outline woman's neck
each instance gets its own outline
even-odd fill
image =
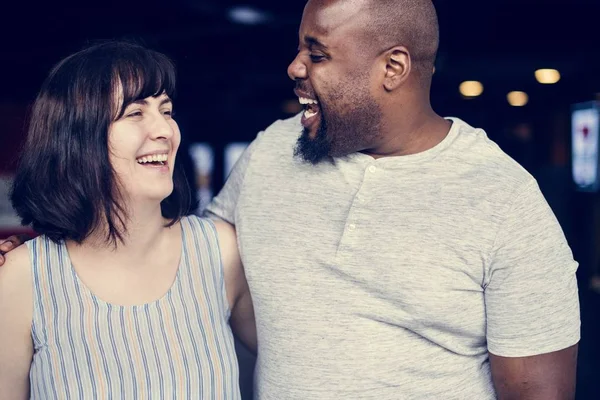
[[[169,230],[166,226],[168,222],[162,215],[159,204],[158,207],[142,209],[129,209],[127,212],[127,218],[123,221],[125,224],[125,230],[117,225],[117,229],[121,232],[122,241],[116,241],[116,246],[112,243],[107,242],[107,236],[108,230],[104,227],[93,232],[84,242],[79,245],[70,244],[72,246],[77,247],[79,251],[84,251],[91,256],[96,256],[102,258],[109,255],[113,261],[120,260],[126,265],[139,265],[141,261],[152,256],[153,252],[161,248],[165,239],[165,235]]]

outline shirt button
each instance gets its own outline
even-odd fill
[[[356,225],[355,224],[351,224],[348,226],[348,230],[350,231],[354,231],[356,229]]]
[[[366,201],[363,197],[359,196],[358,198],[358,202],[361,204],[365,204],[366,202]]]
[[[374,166],[372,165],[368,168],[369,172],[373,173],[377,171],[377,168]]]

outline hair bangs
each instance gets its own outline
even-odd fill
[[[127,58],[120,59],[114,67],[112,79],[113,85],[113,98],[117,99],[115,114],[117,119],[121,118],[129,105],[137,101],[150,97],[156,97],[165,94],[172,99],[175,97],[176,74],[174,65],[167,57],[155,52],[140,52]]]

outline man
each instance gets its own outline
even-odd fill
[[[438,41],[437,16],[430,0],[310,0],[305,8],[300,29],[299,53],[287,70],[306,109],[301,116],[275,123],[258,136],[240,159],[220,195],[208,206],[208,214],[234,224],[254,303],[259,340],[255,391],[259,399],[571,399],[574,395],[579,319],[575,262],[559,226],[532,177],[506,155],[479,130],[458,119],[443,119],[430,107],[429,92]]]

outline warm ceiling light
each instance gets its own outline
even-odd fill
[[[459,89],[461,94],[465,97],[476,97],[481,95],[483,91],[483,86],[481,82],[477,81],[465,81],[460,84]]]
[[[509,93],[508,93],[507,97],[508,101],[511,106],[519,107],[524,106],[527,104],[529,99],[527,94],[525,92],[519,91],[513,91]]]
[[[544,84],[554,84],[558,82],[561,78],[559,71],[555,69],[539,69],[535,71],[535,76],[538,82]]]
[[[246,6],[235,6],[228,10],[228,16],[230,20],[236,23],[247,25],[258,25],[266,23],[270,20],[270,16],[266,13],[262,11],[252,7]]]

